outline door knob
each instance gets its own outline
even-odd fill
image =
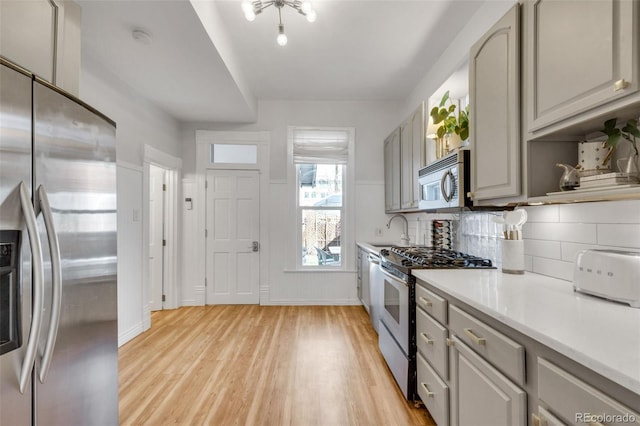
[[[257,252],[259,251],[259,247],[260,245],[258,241],[253,241],[251,247],[253,252]]]

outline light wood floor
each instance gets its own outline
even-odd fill
[[[120,422],[124,425],[142,424],[147,425],[183,424],[188,425],[328,425],[434,425],[424,408],[417,409],[403,399],[377,347],[377,336],[361,306],[319,307],[208,306],[183,308],[152,313],[152,329],[119,348]]]

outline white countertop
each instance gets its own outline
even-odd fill
[[[499,270],[412,270],[413,275],[478,310],[604,376],[635,393],[640,394],[640,309],[573,292],[572,283],[536,274],[514,275],[504,274]]]

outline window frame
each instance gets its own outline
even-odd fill
[[[354,204],[353,200],[354,186],[354,160],[355,128],[349,127],[333,127],[315,126],[311,127],[297,126],[288,126],[288,175],[290,199],[293,207],[290,211],[295,215],[294,221],[296,229],[293,240],[290,245],[291,249],[288,264],[292,265],[294,270],[299,271],[329,272],[334,271],[343,272],[354,269],[355,254],[351,248],[355,246],[353,241],[354,227]],[[300,206],[300,190],[297,164],[294,163],[293,151],[294,131],[300,129],[335,131],[339,130],[348,132],[348,158],[346,164],[341,164],[342,170],[342,207],[316,206]],[[302,243],[302,210],[316,210],[320,211],[337,210],[341,212],[341,246],[340,265],[303,265],[301,253]]]

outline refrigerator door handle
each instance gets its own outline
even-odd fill
[[[20,376],[19,390],[23,395],[28,383],[34,365],[38,344],[41,326],[41,315],[43,302],[44,286],[44,282],[43,278],[44,274],[42,247],[38,231],[35,214],[27,186],[23,180],[20,184],[20,198],[22,210],[28,234],[32,254],[33,284],[32,316],[28,340],[26,347],[25,355]]]
[[[48,243],[51,256],[52,270],[52,302],[49,325],[50,324],[48,337],[42,357],[41,366],[39,373],[40,382],[44,383],[50,367],[59,327],[60,314],[61,308],[62,280],[61,257],[58,236],[56,231],[50,206],[45,188],[41,184],[37,191],[40,209],[42,213],[47,233]]]

